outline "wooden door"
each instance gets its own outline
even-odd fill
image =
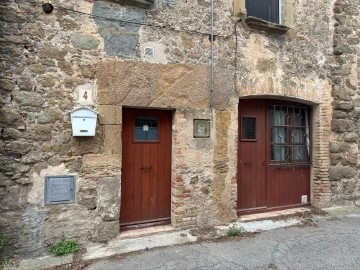
[[[171,186],[171,132],[172,112],[163,110],[127,109],[123,109],[123,131],[122,135],[123,145],[123,159],[121,185],[121,198],[120,221],[121,226],[127,226],[160,222],[166,221],[170,221],[171,201],[170,202]]]
[[[238,209],[247,210],[256,210],[266,208],[266,176],[265,145],[266,139],[264,135],[265,133],[265,100],[241,100],[239,104],[239,141],[238,164]]]
[[[238,165],[238,212],[254,212],[270,210],[277,208],[287,208],[309,203],[310,193],[310,158],[311,142],[310,108],[302,104],[267,100],[255,99],[251,100],[239,100],[239,132]],[[306,195],[307,200],[303,202]]]

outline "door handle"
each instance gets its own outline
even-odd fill
[[[254,163],[252,162],[244,162],[244,165],[246,166],[250,166]]]
[[[152,167],[140,167],[141,170],[148,170],[152,169]]]

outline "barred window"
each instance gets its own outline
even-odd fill
[[[310,108],[308,107],[302,107],[290,106],[276,105],[271,108],[271,147],[270,152],[271,164],[309,164],[310,160],[311,138],[310,139],[311,129],[309,118]]]

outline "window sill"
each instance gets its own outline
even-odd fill
[[[250,28],[271,33],[282,35],[286,33],[290,28],[286,26],[270,22],[254,17],[249,16],[244,19],[245,22]]]

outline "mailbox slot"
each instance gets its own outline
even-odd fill
[[[87,108],[80,108],[73,110],[71,113],[71,122],[72,124],[73,136],[95,136],[96,126],[97,116],[97,112],[91,109]]]

